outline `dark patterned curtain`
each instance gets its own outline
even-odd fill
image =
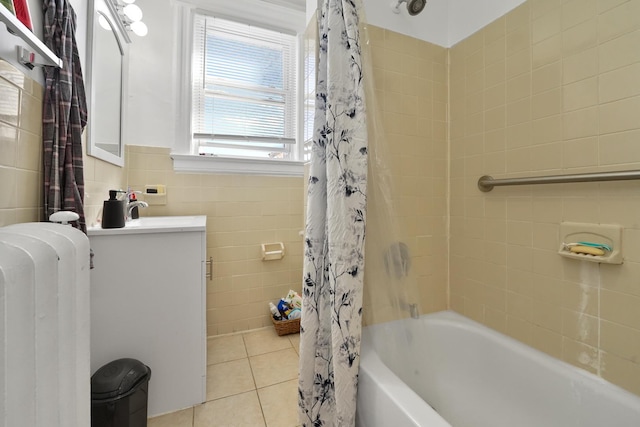
[[[318,19],[319,31],[319,58],[318,62],[313,144],[308,192],[301,330],[299,392],[299,409],[300,421],[303,426],[347,427],[355,425],[355,416],[361,332],[364,263],[368,150],[363,79],[358,23],[358,8],[353,0],[324,0]]]
[[[82,133],[87,122],[87,113],[85,93],[82,72],[75,38],[76,24],[76,14],[67,0],[43,0],[44,20],[44,42],[63,62],[63,68],[44,67],[45,87],[43,111],[44,209],[45,221],[52,213],[62,210],[75,211],[80,217],[77,227],[86,233],[86,224],[84,214],[84,191]]]

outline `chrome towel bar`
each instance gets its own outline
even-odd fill
[[[632,170],[628,171],[606,172],[575,174],[516,178],[496,179],[487,175],[480,177],[477,184],[480,191],[485,192],[489,192],[496,186],[539,184],[587,182],[613,181],[624,180],[636,180],[640,179],[640,170]]]

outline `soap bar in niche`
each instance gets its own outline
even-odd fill
[[[605,251],[601,249],[593,247],[585,246],[577,245],[579,246],[572,246],[570,249],[571,252],[576,253],[586,254],[590,255],[601,256],[605,254]]]

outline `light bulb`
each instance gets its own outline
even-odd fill
[[[111,31],[112,31],[112,28],[110,24],[106,18],[102,15],[99,15],[98,20],[100,27],[101,27],[106,30]]]
[[[135,21],[137,22],[133,22],[130,26],[131,30],[137,35],[141,37],[147,36],[148,32],[148,28],[146,24],[144,22],[140,21]]]
[[[123,10],[123,12],[127,18],[134,22],[139,21],[142,19],[142,10],[137,5],[133,4],[128,4],[130,5],[125,6]]]

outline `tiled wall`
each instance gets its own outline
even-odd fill
[[[595,373],[640,395],[640,185],[637,181],[495,188],[491,193],[479,193],[475,183],[484,173],[498,178],[633,169],[640,167],[640,0],[530,0],[451,49],[450,54],[451,131],[450,304],[453,309],[554,356]],[[600,265],[567,259],[557,256],[559,224],[564,221],[619,224],[624,226],[623,243],[624,265]]]
[[[0,59],[0,222],[0,226],[24,222],[37,221],[41,218],[42,198],[42,156],[41,152],[42,130],[42,120],[41,116],[43,91],[42,86],[5,61]]]
[[[276,177],[243,175],[181,174],[174,172],[168,148],[126,146],[126,161],[129,185],[136,190],[142,190],[146,184],[162,184],[167,186],[167,204],[163,206],[151,206],[142,210],[141,215],[157,216],[164,215],[207,215],[207,255],[213,258],[213,280],[207,284],[207,334],[214,335],[246,330],[271,325],[267,302],[280,300],[291,288],[300,293],[302,274],[302,238],[299,234],[303,226],[303,177]],[[281,260],[262,262],[260,244],[279,241],[285,244],[286,256]]]
[[[447,187],[448,161],[447,112],[448,88],[447,49],[375,26],[368,26],[369,46],[372,58],[374,94],[367,107],[375,106],[375,114],[368,114],[370,143],[367,248],[368,265],[365,276],[365,320],[374,322],[384,320],[382,305],[389,302],[389,289],[393,287],[407,287],[399,292],[400,303],[419,303],[422,313],[447,309],[448,258],[447,229]],[[386,233],[392,220],[398,225],[398,235],[394,238],[408,245],[411,256],[410,277],[392,285],[384,268],[384,247],[373,247],[369,244],[378,235]],[[391,179],[393,186],[389,195],[381,191],[381,178],[386,172]],[[367,297],[371,297],[372,289],[376,284],[381,288],[375,290],[381,298],[370,299],[377,307],[367,307]],[[372,265],[380,270],[371,274]],[[407,282],[418,285],[415,291]],[[392,214],[390,218],[383,218],[388,213]]]
[[[115,189],[126,189],[127,177],[126,163],[124,167],[120,167],[90,156],[86,156],[86,142],[87,132],[85,131],[83,135],[85,147],[83,160],[84,164],[85,194],[85,215],[87,226],[94,225],[100,217],[102,212],[103,202],[109,198],[108,190]]]

